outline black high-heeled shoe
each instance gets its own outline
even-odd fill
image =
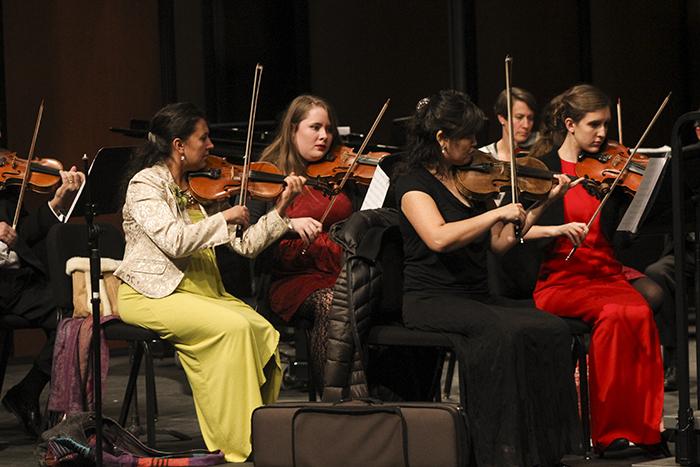
[[[604,457],[605,453],[626,450],[630,445],[629,440],[625,438],[617,438],[610,443],[606,446],[598,445],[594,446],[594,451],[600,458]]]
[[[671,453],[666,441],[661,441],[660,443],[649,445],[639,444],[635,444],[644,451],[644,455],[652,459],[660,459],[664,458],[671,457]]]

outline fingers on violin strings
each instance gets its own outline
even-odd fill
[[[569,183],[569,187],[571,188],[583,182],[586,179],[583,177],[579,177]]]

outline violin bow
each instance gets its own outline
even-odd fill
[[[365,137],[355,158],[336,189],[336,194],[331,199],[324,213],[319,221],[323,224],[333,206],[338,194],[343,190],[344,186],[359,162],[361,156],[379,123],[388,107],[390,102],[388,98],[380,110],[373,124]]]
[[[513,60],[510,55],[506,55],[504,62],[505,72],[505,83],[508,126],[508,145],[510,153],[510,171],[511,189],[512,203],[519,203],[519,193],[517,177],[515,147],[513,130],[512,105],[511,82],[512,64]],[[520,225],[516,222],[514,226],[516,238],[520,244],[524,243],[520,230]]]
[[[590,227],[601,211],[603,207],[612,194],[614,188],[617,186],[623,175],[631,163],[634,156],[647,135],[670,100],[671,93],[670,91],[661,104],[656,113],[628,157],[624,165],[616,177],[587,224],[587,229],[590,229]],[[565,259],[567,262],[573,255],[578,247],[574,246]]]
[[[618,134],[619,142],[622,146],[623,142],[622,123],[622,113],[621,100],[618,96],[616,108],[617,110],[617,116]]]
[[[252,150],[252,142],[255,118],[261,78],[263,69],[262,65],[258,63],[255,68],[250,110],[248,124],[243,167],[241,177],[241,185],[238,205],[242,206],[246,205],[248,184],[250,173]],[[236,227],[236,236],[239,237],[242,235],[242,228],[239,223]],[[231,177],[234,177],[234,170],[231,170]]]
[[[35,148],[44,108],[44,100],[42,99],[39,107],[33,135],[27,160],[27,166],[20,190],[12,227],[14,229],[16,229],[18,223],[21,210],[29,179],[31,175],[31,165],[34,154]]]

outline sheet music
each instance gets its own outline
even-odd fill
[[[377,166],[360,210],[364,210],[380,208],[382,207],[390,184],[390,179],[387,174],[383,171],[379,165]]]
[[[650,205],[656,189],[667,162],[671,156],[671,148],[667,146],[651,149],[641,149],[637,152],[647,154],[664,154],[660,157],[650,157],[640,185],[634,197],[620,223],[617,228],[618,231],[629,232],[635,234],[637,233],[641,222]]]

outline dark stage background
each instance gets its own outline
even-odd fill
[[[109,126],[127,127],[131,118],[147,119],[165,103],[180,100],[192,101],[205,109],[213,122],[246,122],[254,64],[265,64],[257,119],[272,121],[295,95],[311,91],[333,102],[342,124],[365,133],[386,97],[393,101],[374,139],[375,143],[399,144],[401,139],[393,120],[410,114],[419,98],[449,86],[467,91],[492,119],[492,102],[504,85],[503,59],[506,52],[514,56],[513,84],[532,90],[541,104],[574,83],[591,82],[622,101],[625,142],[632,146],[669,90],[673,92],[671,103],[647,139],[647,146],[668,144],[673,123],[680,114],[700,107],[700,2],[693,0],[536,0],[360,0],[130,0],[108,1],[80,0],[0,0],[0,63],[0,145],[27,154],[37,109],[42,97],[47,104],[35,154],[59,158],[66,166],[77,164],[84,152],[92,156],[102,146],[138,144],[136,140],[108,131]],[[479,138],[483,145],[495,139],[498,129],[491,126]],[[117,215],[107,219],[119,223]]]

